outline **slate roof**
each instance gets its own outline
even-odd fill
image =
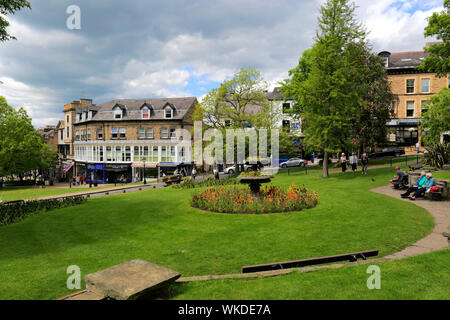
[[[420,65],[423,59],[427,57],[430,54],[423,51],[411,51],[409,52],[405,52],[393,53],[383,52],[378,55],[383,56],[388,56],[388,65],[387,70],[403,69],[407,69],[414,68]]]
[[[90,121],[119,121],[142,120],[141,115],[141,107],[145,104],[151,106],[151,116],[149,120],[167,120],[164,116],[164,109],[166,105],[171,106],[175,111],[172,119],[179,120],[183,119],[189,109],[195,107],[197,101],[196,97],[185,97],[181,98],[136,99],[122,99],[112,100],[101,104],[93,105],[82,111],[93,110],[94,114]],[[117,105],[124,110],[123,116],[121,120],[115,120],[113,108]]]

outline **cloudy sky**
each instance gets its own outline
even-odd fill
[[[0,92],[13,107],[25,106],[36,127],[50,124],[54,126],[61,117],[63,105],[79,98],[92,98],[96,104],[117,98],[136,98],[190,96],[200,97],[216,86],[240,67],[256,67],[272,85],[287,76],[287,71],[295,66],[302,51],[310,47],[313,41],[319,9],[324,0],[213,0],[39,0],[31,0],[33,10],[24,10],[8,18],[11,23],[9,30],[19,40],[0,43]],[[392,52],[422,50],[426,42],[433,39],[424,39],[423,30],[426,25],[425,18],[442,9],[443,0],[356,0],[358,16],[370,31],[369,37],[375,52],[386,50]],[[81,30],[68,30],[66,22],[70,15],[66,12],[69,5],[77,5],[81,11]]]

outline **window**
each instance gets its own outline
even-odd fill
[[[169,138],[168,133],[168,128],[161,128],[161,139],[167,139]]]
[[[174,146],[170,146],[170,152],[169,161],[171,162],[175,162],[176,158],[176,147]]]
[[[65,122],[69,123],[70,122],[69,119],[69,115],[67,115],[67,121]]]
[[[92,118],[92,111],[89,111],[88,114],[88,120],[91,120]]]
[[[414,101],[407,101],[406,116],[409,117],[413,117],[414,115]]]
[[[64,137],[63,136],[63,130],[60,130],[60,138],[62,141]]]
[[[107,161],[112,161],[112,150],[111,146],[107,146],[106,149],[106,157]]]
[[[76,141],[80,140],[80,135],[78,130],[76,130],[75,136],[75,140],[78,140]]]
[[[290,130],[290,121],[288,120],[283,120],[282,122],[282,126],[288,133]]]
[[[145,137],[145,128],[139,128],[139,139],[144,139]]]
[[[69,138],[70,134],[70,130],[68,126],[66,129],[66,137]]]
[[[407,80],[406,81],[406,93],[414,93],[414,84],[415,80],[413,79],[409,79]]]
[[[112,128],[111,131],[111,135],[112,139],[117,139],[118,137],[118,129],[116,128]]]
[[[145,107],[144,107],[141,112],[142,119],[149,119],[150,117],[150,112],[149,108]]]
[[[391,104],[391,115],[394,116],[396,115],[396,107],[395,102],[394,100]]]
[[[121,139],[125,139],[126,137],[126,129],[124,128],[120,128],[119,131],[119,138]]]
[[[152,149],[153,150],[152,157],[152,162],[157,162],[159,161],[158,156],[158,146],[153,146]]]
[[[113,109],[114,113],[114,118],[115,120],[119,120],[122,119],[122,113],[123,113],[121,108],[117,107],[116,107]]]
[[[173,118],[173,109],[170,107],[166,107],[165,110],[165,119],[169,119]]]
[[[84,140],[82,141],[86,140],[86,134],[85,130],[81,130],[81,140]]]
[[[103,130],[100,128],[98,128],[97,131],[97,140],[102,140],[103,138]]]
[[[176,139],[176,130],[175,128],[171,128],[170,131],[170,138],[172,139]]]
[[[162,146],[161,149],[161,162],[167,162],[168,159],[167,154],[167,148],[166,146]]]
[[[154,133],[153,128],[147,128],[147,138],[152,139],[153,139],[154,135]]]
[[[421,79],[421,92],[424,93],[429,93],[430,91],[430,79]]]
[[[91,129],[87,129],[87,140],[91,140]]]
[[[290,109],[291,105],[290,107],[290,103],[283,103],[282,108],[283,113],[288,113]]]
[[[428,100],[427,100],[422,100],[421,103],[421,111],[422,117],[427,110],[428,112],[429,102]]]
[[[82,116],[82,121],[85,121],[86,119],[86,112],[84,112],[80,115]]]
[[[389,60],[388,57],[384,57],[382,58],[384,63],[385,68],[388,68],[389,64]]]

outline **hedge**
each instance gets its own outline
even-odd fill
[[[27,216],[32,214],[36,214],[43,211],[48,211],[50,210],[78,205],[87,201],[83,196],[75,196],[71,197],[44,200],[16,201],[8,203],[8,202],[0,204],[0,225],[8,225],[21,220]]]

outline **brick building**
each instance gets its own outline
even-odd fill
[[[420,132],[419,125],[422,118],[422,114],[427,110],[430,99],[434,94],[438,93],[441,89],[450,85],[449,78],[437,78],[434,73],[427,73],[419,71],[417,68],[428,54],[422,51],[417,51],[393,53],[384,51],[378,54],[384,59],[389,81],[390,81],[392,93],[394,94],[395,100],[392,105],[395,116],[388,124],[389,131],[390,133],[388,139],[400,146],[412,146],[421,141],[422,132]]]
[[[146,176],[157,176],[162,168],[172,168],[182,165],[192,165],[191,158],[191,139],[188,134],[193,126],[192,118],[197,102],[195,96],[186,98],[138,99],[113,100],[99,105],[92,104],[92,100],[84,99],[70,103],[64,107],[64,123],[59,124],[61,144],[61,150],[68,151],[66,161],[73,160],[73,174],[86,176],[87,180],[100,183],[115,182],[123,179],[129,182],[142,180],[144,175],[144,165]],[[70,166],[70,162],[66,162],[66,170]],[[183,138],[183,132],[179,129],[185,129]]]

